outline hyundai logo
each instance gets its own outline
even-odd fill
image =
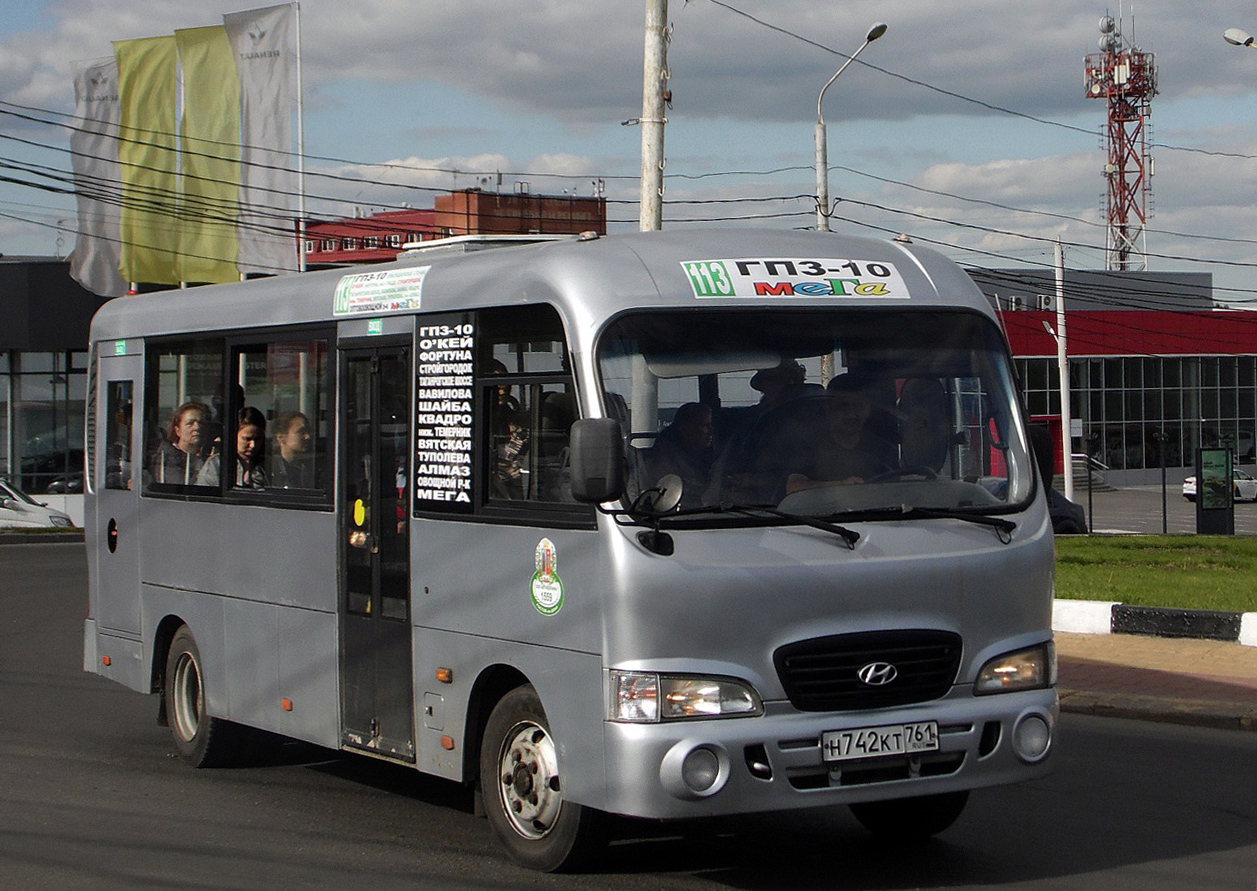
[[[871,686],[884,686],[894,681],[898,677],[898,672],[895,666],[886,662],[871,662],[861,667],[857,673],[858,678],[864,683]]]

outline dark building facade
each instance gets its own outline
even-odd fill
[[[80,287],[69,275],[69,261],[46,258],[0,258],[0,472],[32,494],[57,495],[82,491],[85,396],[87,389],[87,349],[91,317],[105,300]]]
[[[1163,465],[1178,475],[1191,472],[1196,448],[1231,447],[1242,465],[1257,462],[1253,436],[1257,428],[1257,313],[1214,306],[1211,275],[1196,273],[1125,273],[1066,270],[1064,282],[1071,418],[1075,420],[1072,451],[1087,454],[1109,467],[1111,481],[1157,482]],[[1015,358],[1026,407],[1032,417],[1050,423],[1055,419],[1059,446],[1061,408],[1056,337],[1055,276],[1051,270],[971,270],[971,275],[996,306]]]

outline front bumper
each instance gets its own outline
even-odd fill
[[[734,814],[935,794],[1025,781],[1048,773],[1059,708],[1054,688],[975,697],[967,685],[939,700],[891,709],[835,713],[801,713],[785,702],[766,703],[764,716],[644,725],[605,723],[607,782],[605,800],[595,806],[615,813],[661,819]],[[899,755],[829,764],[822,759],[820,740],[823,732],[936,720],[939,730],[939,750],[916,756]],[[1021,725],[1050,732],[1046,749],[1035,761],[1019,755],[1014,746],[1014,734]],[[709,788],[695,790],[692,785],[696,763],[705,781],[716,775]],[[695,750],[703,750],[697,758],[686,760]]]

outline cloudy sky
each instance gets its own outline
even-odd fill
[[[1220,36],[1229,26],[1257,32],[1257,3],[1145,0],[1134,9],[1070,0],[1048,2],[879,0],[669,0],[672,107],[667,114],[665,228],[694,224],[814,226],[813,128],[818,90],[877,20],[890,25],[825,96],[836,230],[909,235],[934,242],[961,263],[979,266],[1048,265],[1058,237],[1073,268],[1104,268],[1104,102],[1084,98],[1084,56],[1097,50],[1101,15],[1120,16],[1123,35],[1156,59],[1159,89],[1151,114],[1154,170],[1148,268],[1213,272],[1217,298],[1257,306],[1257,50],[1227,45]],[[308,179],[312,211],[326,217],[403,204],[429,206],[435,190],[526,182],[533,192],[590,194],[603,183],[613,230],[636,228],[641,129],[621,123],[641,115],[644,4],[621,0],[302,0],[301,13],[307,168],[343,179]],[[56,120],[73,111],[74,64],[111,54],[111,42],[210,24],[251,4],[206,0],[0,0],[0,165],[0,177],[30,181],[13,163],[68,170],[66,131],[26,119]],[[72,198],[0,181],[0,253],[63,254],[74,246]]]

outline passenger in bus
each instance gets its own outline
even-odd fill
[[[510,384],[499,383],[496,388],[496,399],[490,411],[490,426],[495,460],[492,478],[492,492],[495,497],[517,499],[524,498],[527,491],[527,462],[530,443],[527,415],[511,392]],[[483,364],[481,374],[489,376],[507,375],[509,369],[498,359],[489,359]]]
[[[816,487],[866,482],[892,469],[893,446],[869,429],[869,421],[873,408],[869,382],[850,372],[831,379],[824,402],[823,429],[818,439],[791,456],[792,468],[786,479],[786,494]]]
[[[714,461],[713,438],[713,413],[710,407],[701,403],[691,402],[678,407],[671,424],[661,431],[645,457],[649,479],[655,483],[666,474],[675,474],[681,478],[683,484],[682,507],[700,506],[709,482]]]
[[[926,469],[935,472],[941,470],[948,456],[949,447],[954,438],[948,415],[947,396],[942,383],[935,378],[912,378],[905,382],[901,390],[898,406],[900,418],[900,449],[902,466]]]
[[[762,416],[772,409],[793,399],[823,393],[823,388],[818,384],[805,384],[806,372],[802,364],[790,357],[784,357],[777,366],[759,370],[750,378],[749,386],[762,394],[756,406],[756,417]]]
[[[207,423],[210,419],[210,408],[201,402],[189,401],[176,408],[165,431],[165,438],[159,445],[152,462],[153,482],[186,485],[195,484],[205,461]]]
[[[235,488],[263,489],[267,487],[267,476],[262,464],[265,441],[265,418],[258,409],[246,406],[240,410],[237,416]],[[206,460],[197,478],[197,485],[216,487],[220,485],[222,453],[216,453]]]
[[[268,476],[271,488],[292,489],[312,489],[317,488],[312,450],[312,433],[308,417],[303,412],[291,411],[281,413],[275,423],[274,446],[270,461]]]

